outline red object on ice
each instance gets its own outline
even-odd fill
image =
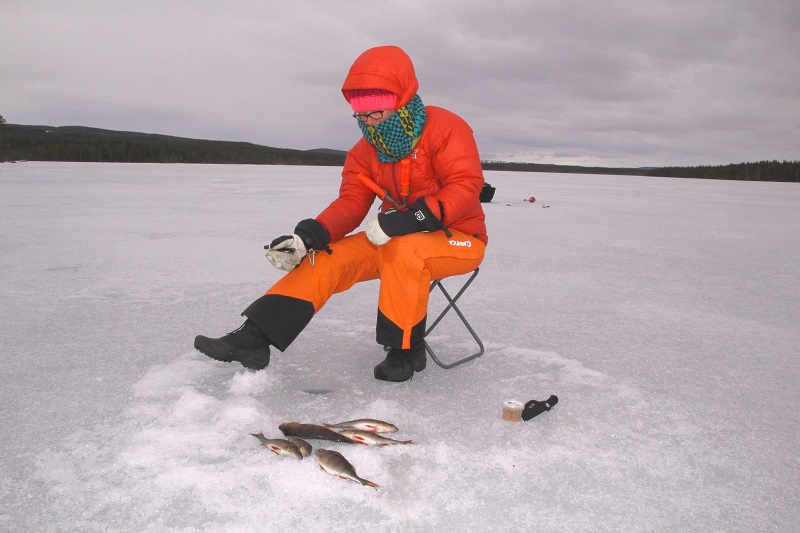
[[[536,201],[535,197],[531,196],[527,201],[530,203],[534,203]]]

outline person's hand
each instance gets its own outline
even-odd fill
[[[392,237],[423,231],[433,231],[444,228],[442,222],[431,212],[423,198],[418,198],[406,211],[392,210],[379,213],[368,222],[365,230],[368,239],[377,246],[385,245]]]
[[[267,260],[278,269],[289,272],[298,266],[307,253],[306,247],[303,241],[296,233],[292,235],[284,235],[273,240],[270,245],[265,246]]]
[[[368,240],[377,246],[381,246],[387,243],[392,238],[385,233],[380,224],[380,218],[388,215],[388,213],[378,213],[367,223],[365,231]]]
[[[313,264],[313,252],[323,250],[331,253],[329,246],[330,237],[323,225],[314,219],[305,219],[297,224],[294,234],[281,236],[272,241],[270,245],[265,246],[267,259],[272,265],[281,270],[290,271],[297,267],[310,250],[312,254],[312,266]]]

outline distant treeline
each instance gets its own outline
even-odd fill
[[[35,161],[174,163],[343,166],[346,152],[324,149],[303,151],[262,146],[244,142],[212,141],[143,133],[114,131],[75,126],[59,127],[4,124],[0,120],[0,161],[26,160]],[[627,175],[761,181],[800,182],[800,161],[765,161],[717,166],[647,168],[621,168],[570,166],[562,165],[482,161],[484,170],[565,173]]]
[[[526,163],[482,162],[484,170],[545,172],[556,173],[606,174],[619,175],[639,175],[643,176],[693,178],[731,180],[794,182],[800,182],[800,161],[759,161],[761,162],[744,163],[716,166],[640,168],[589,167]]]
[[[800,182],[800,161],[777,161],[773,160],[748,163],[742,163],[719,166],[675,167],[668,167],[655,169],[648,171],[647,175],[661,177],[689,177],[709,179],[788,182]]]
[[[508,162],[482,161],[483,170],[536,172],[553,173],[607,174],[618,175],[646,175],[647,169],[603,167],[589,167],[549,164]]]
[[[12,160],[86,162],[102,162],[119,163],[124,162],[222,164],[305,165],[320,166],[342,166],[346,155],[332,151],[320,150],[303,151],[262,146],[244,142],[210,141],[151,134],[115,131],[73,126],[64,127],[32,126],[6,124],[4,138],[4,159]]]

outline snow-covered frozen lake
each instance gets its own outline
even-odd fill
[[[268,370],[258,373],[208,359],[191,349],[195,334],[219,336],[239,326],[239,313],[281,275],[263,258],[263,245],[324,208],[338,191],[339,168],[38,163],[0,164],[0,284],[2,288],[0,374],[0,531],[73,532],[451,531],[498,532],[680,531],[795,532],[800,524],[799,428],[800,268],[800,184],[733,182],[635,177],[487,172],[498,193],[486,209],[491,241],[481,273],[460,304],[488,348],[484,357],[449,371],[431,364],[409,383],[391,384],[372,379],[372,367],[384,357],[373,338],[378,286],[372,281],[334,298],[286,353],[275,352]],[[249,433],[278,437],[281,421],[332,422],[363,417],[382,418],[401,427],[395,435],[416,443],[383,448],[327,443],[322,446],[342,452],[363,476],[382,486],[377,490],[325,475],[312,457],[299,461],[270,454]],[[501,420],[502,401],[544,399],[555,393],[561,401],[550,412],[518,425]],[[445,321],[431,341],[447,359],[449,350],[471,349],[458,323]]]

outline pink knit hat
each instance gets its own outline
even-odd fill
[[[346,91],[346,96],[354,112],[358,113],[384,109],[396,109],[398,100],[398,96],[392,92],[380,89],[358,89]]]

